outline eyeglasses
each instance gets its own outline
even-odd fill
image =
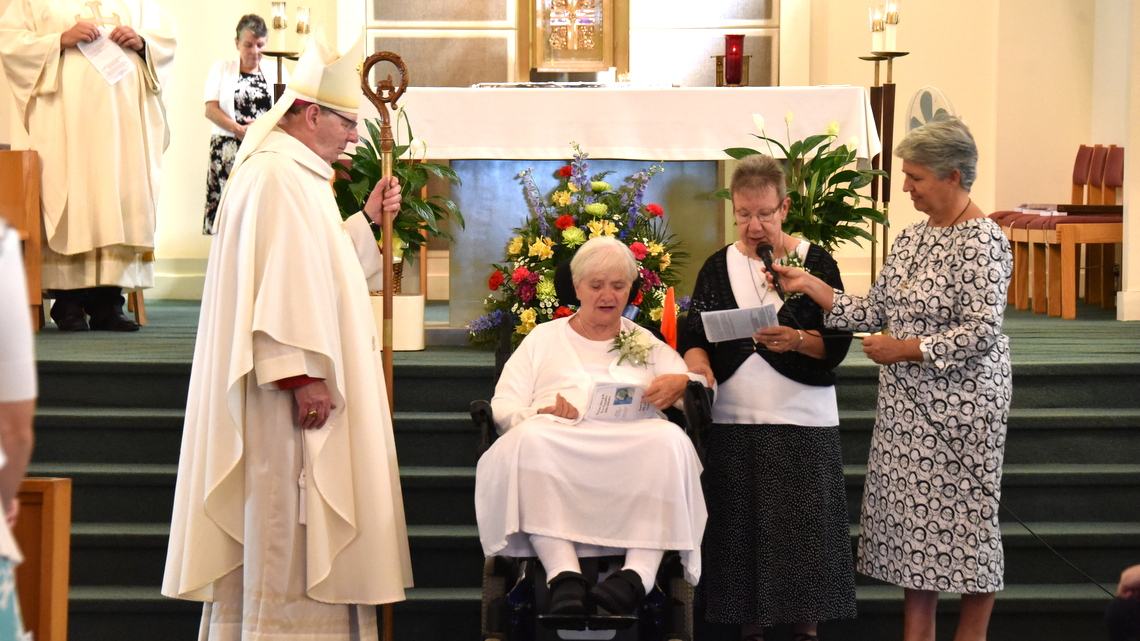
[[[734,211],[734,216],[738,226],[746,226],[751,220],[756,220],[762,223],[767,223],[776,219],[782,208],[782,204],[771,211],[766,213],[760,213],[752,215],[743,215]]]
[[[358,122],[354,120],[342,115],[338,112],[329,108],[322,106],[322,110],[326,112],[335,115],[347,124],[346,131],[351,132],[357,129]]]

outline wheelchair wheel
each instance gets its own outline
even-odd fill
[[[507,586],[507,578],[504,574],[505,564],[497,563],[500,559],[493,557],[485,560],[483,576],[481,618],[482,640],[487,641],[505,641],[507,637],[506,631],[509,614],[509,608],[506,600]]]

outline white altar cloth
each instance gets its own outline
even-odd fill
[[[748,134],[758,133],[752,114],[764,116],[768,135],[786,145],[785,114],[792,111],[791,138],[797,140],[825,132],[830,122],[839,122],[838,145],[854,136],[859,138],[858,158],[870,158],[882,151],[866,91],[863,87],[824,86],[818,87],[666,88],[409,88],[400,101],[409,115],[415,136],[428,144],[427,157],[434,159],[559,159],[571,157],[570,141],[576,141],[594,158],[664,161],[695,160],[726,160],[725,147],[749,147],[766,151],[766,143]],[[363,98],[361,114],[363,118],[377,118],[376,109]]]

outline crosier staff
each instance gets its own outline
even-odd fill
[[[408,81],[407,66],[397,54],[390,52],[377,52],[368,57],[361,68],[361,87],[364,94],[376,108],[381,119],[380,142],[382,181],[386,188],[393,173],[393,152],[395,143],[392,131],[390,110],[407,89]],[[382,277],[383,297],[382,312],[383,316],[382,361],[384,372],[389,412],[393,411],[394,404],[393,371],[393,304],[394,282],[393,251],[393,217],[382,215],[382,238],[383,268]],[[391,74],[378,82],[374,91],[370,85],[368,75],[373,66],[385,60],[395,66],[400,78],[398,86],[394,83]],[[393,617],[393,607],[391,603],[382,605],[382,641],[390,641],[394,638]]]

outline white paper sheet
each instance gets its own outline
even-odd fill
[[[750,337],[763,328],[774,326],[778,324],[776,308],[772,303],[758,307],[701,312],[701,319],[703,323],[707,340],[711,342],[717,342]]]
[[[108,38],[109,31],[103,27],[99,27],[101,36],[91,43],[80,41],[77,46],[84,55],[95,67],[110,85],[114,85],[132,71],[134,67],[127,54],[123,48]]]
[[[590,399],[584,418],[606,421],[614,421],[633,420],[657,417],[657,411],[653,404],[641,401],[646,389],[640,386],[617,383],[595,383],[591,391]]]

